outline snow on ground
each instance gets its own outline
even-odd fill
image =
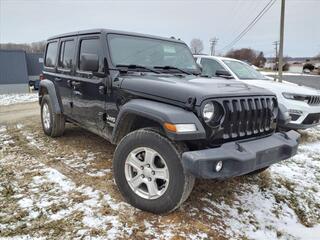
[[[38,100],[38,94],[36,93],[27,93],[25,94],[0,94],[0,106],[3,105],[9,105],[13,104],[30,102],[34,102]]]
[[[72,168],[77,170],[82,173],[92,177],[102,177],[108,175],[106,174],[111,174],[111,169],[109,168],[99,169],[95,167],[94,166],[94,162],[96,159],[95,153],[89,152],[87,150],[83,150],[85,151],[82,151],[80,156],[78,153],[69,154],[62,157],[59,156],[55,158],[57,159],[55,160],[61,161],[65,164]]]
[[[92,147],[99,145],[99,141],[90,142],[87,138],[84,148],[49,138],[37,131],[33,131],[26,125],[19,124],[14,126],[0,126],[0,237],[39,238],[57,238],[138,239],[206,239],[210,238],[245,239],[317,239],[320,235],[320,127],[302,131],[302,142],[297,155],[290,159],[274,165],[268,171],[255,176],[238,178],[221,182],[203,181],[197,184],[188,201],[178,210],[166,216],[144,213],[124,203],[112,181],[111,165],[101,165],[102,153]],[[83,135],[68,135],[78,143]],[[100,148],[105,148],[105,141]]]

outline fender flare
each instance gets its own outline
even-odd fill
[[[281,127],[283,127],[287,125],[291,120],[291,119],[288,109],[283,104],[279,103],[278,104],[278,109],[279,107],[278,116],[278,125]]]
[[[164,129],[166,134],[169,139],[181,141],[184,140],[191,140],[206,139],[206,132],[202,124],[194,113],[186,110],[180,107],[175,106],[159,102],[149,100],[141,99],[133,99],[122,106],[118,115],[112,134],[112,142],[116,143],[120,140],[123,135],[123,131],[127,133],[128,130],[123,130],[126,126],[126,117],[129,115],[133,115],[146,118],[155,122],[159,123],[162,127],[164,123],[181,124],[196,124],[197,131],[193,132],[183,133],[178,133],[170,132]]]
[[[59,114],[63,113],[62,112],[61,104],[60,104],[55,87],[54,83],[51,81],[46,79],[40,81],[39,90],[39,101],[41,98],[43,89],[46,89],[52,103],[54,113]],[[40,103],[41,105],[41,102]]]

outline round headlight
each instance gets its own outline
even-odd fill
[[[209,103],[206,103],[203,109],[202,114],[205,121],[206,122],[208,122],[213,118],[215,109],[214,106],[215,105],[211,102],[207,102]]]

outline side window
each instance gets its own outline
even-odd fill
[[[45,64],[43,64],[47,67],[55,67],[57,55],[58,42],[50,42],[49,44],[48,42],[46,53],[45,60]]]
[[[212,76],[216,76],[216,71],[219,70],[225,70],[218,62],[212,59],[202,58],[200,62],[203,68],[202,73],[205,75]]]
[[[95,39],[87,39],[81,40],[80,45],[79,59],[78,64],[78,68],[80,68],[81,64],[82,55],[85,54],[94,54],[99,56],[100,48],[100,40],[97,38],[93,38]]]
[[[60,52],[59,57],[58,66],[65,69],[70,69],[72,68],[74,52],[74,47],[75,45],[73,40],[62,41],[60,48]]]

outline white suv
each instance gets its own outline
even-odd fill
[[[305,129],[320,124],[320,91],[312,88],[302,86],[284,81],[282,83],[273,81],[273,79],[266,77],[249,65],[241,61],[235,59],[222,57],[199,55],[195,55],[197,63],[201,65],[203,69],[203,74],[212,77],[217,76],[239,80],[248,84],[253,85],[267,89],[275,93],[278,99],[278,102],[286,107],[291,117],[291,121],[285,125],[286,128],[295,129]]]

